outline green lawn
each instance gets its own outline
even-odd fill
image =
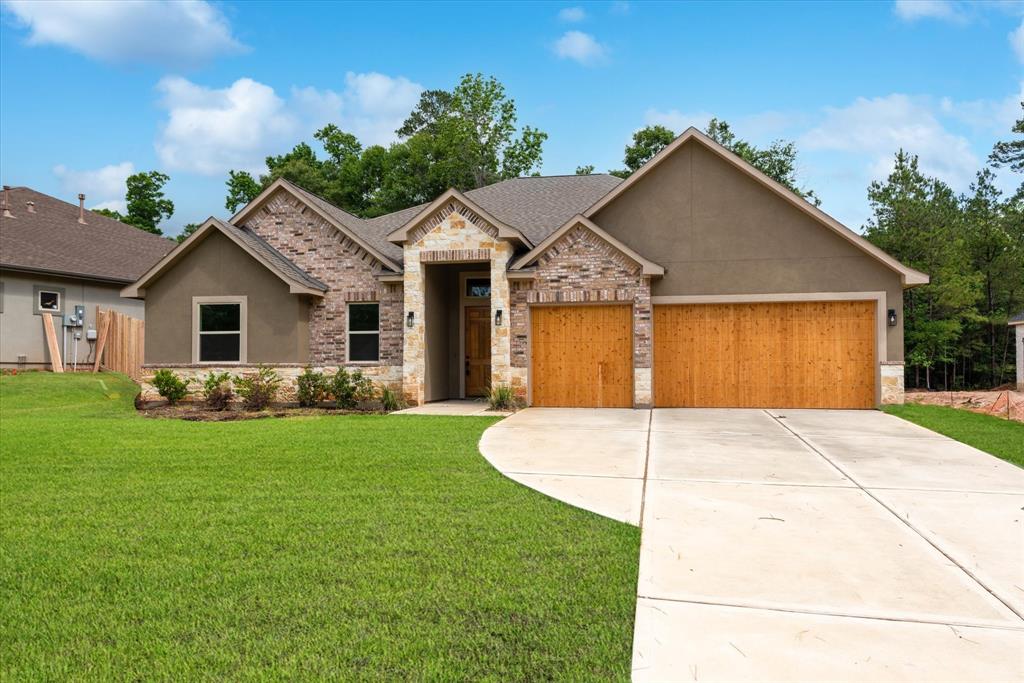
[[[1024,423],[1014,422],[991,416],[947,407],[907,403],[899,406],[887,406],[882,408],[887,412],[967,444],[1024,468]]]
[[[477,452],[477,442],[492,419],[397,416],[327,416],[217,423],[140,418],[131,407],[136,386],[115,375],[33,373],[0,379],[0,680],[270,678],[539,680],[628,679],[640,530],[559,503],[501,477]]]

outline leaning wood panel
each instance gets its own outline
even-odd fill
[[[875,403],[875,301],[838,301],[732,304],[664,305],[654,306],[654,402],[657,407],[852,408],[872,408]]]
[[[531,364],[532,404],[536,406],[559,407],[631,407],[633,403],[632,308],[627,305],[594,305],[590,306],[546,306],[531,308]]]
[[[41,316],[44,329],[44,333],[51,364],[51,370],[56,373],[61,373],[64,371],[56,334],[51,314],[44,314]]]

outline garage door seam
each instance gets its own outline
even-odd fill
[[[816,453],[837,471],[851,481],[866,495],[876,502],[953,564],[962,571],[1000,603],[1024,622],[1024,615],[991,589],[973,573],[925,535],[914,525],[904,518],[871,491],[863,486],[856,478],[846,471],[801,435],[769,411],[765,409],[763,412],[785,429],[802,441],[805,445]]]
[[[952,627],[992,629],[1005,631],[1018,632],[1023,631],[1024,627],[1006,624],[990,624],[968,623],[960,621],[939,621],[920,618],[871,615],[791,607],[758,605],[716,601],[661,597],[638,594],[637,598],[654,602],[666,602],[741,609],[759,610],[797,614],[805,614],[840,618],[863,619]]]

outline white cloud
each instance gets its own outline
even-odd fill
[[[923,173],[936,176],[957,188],[964,188],[981,164],[966,138],[948,131],[935,115],[933,105],[925,98],[916,98],[901,93],[875,98],[859,98],[846,107],[826,108],[824,119],[799,139],[800,149],[846,152],[866,159],[867,169],[872,179],[884,177],[891,168],[894,153],[899,149],[918,155]]]
[[[1024,81],[1020,81],[1018,91],[1000,100],[990,100],[984,99],[964,101],[955,101],[947,97],[940,99],[938,110],[942,115],[958,121],[977,131],[994,135],[998,138],[1011,129],[1020,115],[1020,102],[1024,100]]]
[[[140,61],[164,65],[187,66],[200,64],[218,55],[241,52],[246,48],[232,35],[230,24],[218,8],[202,0],[121,0],[117,2],[101,0],[53,0],[46,2],[31,0],[4,0],[3,7],[29,30],[28,43],[34,45],[58,45],[102,61],[134,63]]]
[[[626,0],[616,0],[611,3],[609,10],[611,14],[626,15],[631,12],[631,4]]]
[[[645,125],[661,125],[671,130],[678,135],[691,126],[695,127],[702,131],[706,129],[708,122],[714,116],[706,111],[687,113],[674,109],[666,111],[655,109],[648,109],[644,115]]]
[[[72,170],[63,165],[58,165],[53,168],[53,173],[57,178],[63,191],[70,196],[75,196],[79,193],[85,193],[89,208],[109,208],[120,211],[126,210],[124,199],[126,189],[125,182],[127,177],[135,172],[134,163],[127,161],[91,170]]]
[[[116,211],[122,214],[127,213],[127,206],[125,200],[109,200],[95,204],[91,204],[87,207],[91,210],[97,210],[106,209]]]
[[[965,17],[958,5],[950,0],[896,0],[894,7],[894,13],[900,18],[906,21],[915,21],[919,19],[934,19],[957,22],[963,22]]]
[[[364,145],[389,143],[395,139],[394,131],[417,102],[423,87],[403,77],[391,77],[377,73],[345,75],[345,88],[340,92],[309,87],[293,88],[287,101],[275,93],[274,88],[245,77],[222,89],[208,88],[179,77],[166,77],[158,85],[168,117],[155,143],[160,160],[168,170],[183,170],[208,175],[219,175],[230,169],[242,169],[257,172],[263,170],[265,156],[284,152],[301,140],[311,141],[312,132],[329,121],[356,135]]]
[[[1008,37],[1011,46],[1019,61],[1024,63],[1024,21],[1022,21],[1018,28],[1011,32]]]
[[[608,49],[591,35],[583,32],[573,30],[565,33],[555,42],[554,49],[557,56],[564,59],[570,59],[587,66],[598,64],[606,58]]]
[[[578,6],[576,7],[567,7],[560,10],[558,16],[560,20],[572,23],[583,21],[586,17],[586,13],[584,9]]]

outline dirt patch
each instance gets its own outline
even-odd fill
[[[173,406],[166,405],[139,407],[139,412],[146,417],[161,419],[179,419],[189,421],[216,422],[260,419],[277,418],[361,414],[359,415],[386,414],[380,410],[351,410],[328,408],[273,407],[263,411],[246,411],[237,406],[220,411],[207,408],[201,404],[182,403]]]
[[[905,395],[905,402],[932,405],[938,405],[991,415],[1015,421],[1024,421],[1024,392],[1008,391],[970,391],[948,392],[908,391]]]

